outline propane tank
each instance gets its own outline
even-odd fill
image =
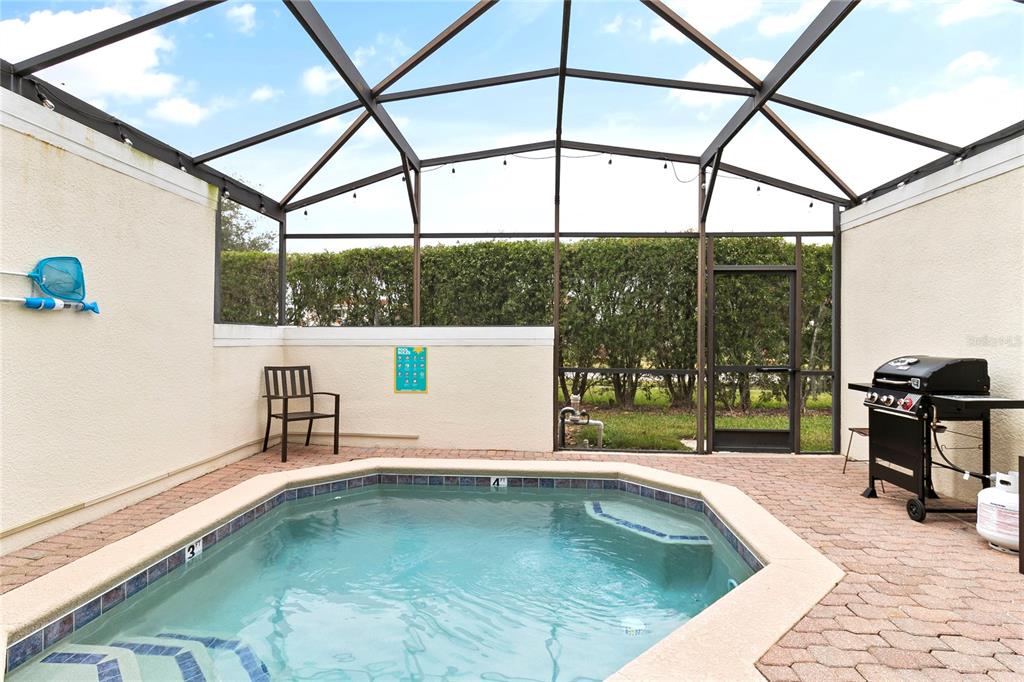
[[[977,510],[977,531],[995,549],[1019,551],[1019,472],[993,474],[994,485],[979,491]]]

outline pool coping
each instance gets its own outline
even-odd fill
[[[299,497],[298,488],[308,488],[308,495],[329,491],[325,484],[363,477],[406,474],[559,479],[617,479],[658,492],[670,497],[700,499],[711,509],[708,518],[727,536],[733,535],[741,547],[765,564],[754,575],[608,678],[622,682],[678,679],[684,664],[686,679],[763,679],[754,663],[842,578],[842,571],[759,505],[733,486],[671,473],[626,462],[375,458],[258,475],[0,596],[0,613],[4,614],[0,640],[4,652],[35,636],[65,614],[82,609],[121,589],[131,580],[166,562],[182,565],[184,546],[208,535],[219,541],[217,530],[227,527],[226,536],[282,502]],[[115,606],[128,596],[113,596]],[[95,597],[84,604],[80,595]],[[168,572],[164,566],[153,581]],[[83,618],[95,618],[92,608]]]

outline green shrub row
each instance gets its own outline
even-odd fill
[[[697,239],[603,238],[561,244],[561,365],[570,367],[657,368],[689,369],[696,366],[696,303]],[[551,325],[553,246],[551,241],[487,241],[424,248],[422,254],[422,324],[440,326]],[[401,326],[412,324],[412,250],[408,247],[371,247],[335,252],[289,254],[288,259],[288,325]],[[727,274],[715,277],[715,344],[717,365],[784,365],[788,356],[789,281],[781,275]],[[275,254],[225,251],[221,263],[222,321],[270,325],[276,322],[277,259]],[[805,368],[828,368],[831,343],[831,245],[803,244],[801,345]],[[782,238],[715,238],[714,259],[717,264],[793,264],[796,246]],[[750,407],[752,394],[778,397],[786,392],[781,376],[729,374],[720,376],[717,399],[727,406]],[[618,405],[629,408],[646,376],[624,371],[608,378]],[[689,407],[693,400],[693,376],[659,378],[675,407]],[[569,372],[562,389],[567,393],[585,393],[594,375]],[[821,387],[812,381],[812,393]]]

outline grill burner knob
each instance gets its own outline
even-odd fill
[[[886,406],[891,406],[895,400],[893,395],[886,395],[881,398],[880,402]]]
[[[866,396],[866,401],[869,402],[876,402],[878,399],[878,394],[875,392],[869,392]]]

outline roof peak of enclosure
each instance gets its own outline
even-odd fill
[[[220,187],[241,204],[274,217],[387,178],[419,172],[422,168],[487,158],[522,151],[555,150],[555,195],[557,200],[562,149],[574,149],[694,164],[712,173],[701,214],[705,215],[719,170],[845,207],[950,164],[977,149],[1023,132],[1019,122],[965,148],[875,120],[779,93],[781,88],[857,7],[859,0],[827,0],[763,78],[710,37],[714,32],[688,20],[664,0],[639,0],[635,5],[669,37],[694,47],[738,80],[733,85],[683,78],[670,78],[573,67],[570,41],[573,13],[572,0],[561,0],[559,62],[549,67],[400,90],[396,85],[423,62],[443,57],[444,47],[494,8],[499,0],[477,1],[372,86],[311,0],[282,0],[285,7],[334,71],[328,76],[341,79],[352,93],[353,99],[191,157],[39,78],[34,73],[218,6],[225,0],[183,0],[25,59],[3,63],[3,87],[54,109],[109,136],[129,142],[147,153]],[[562,138],[567,82],[592,83],[721,97],[737,101],[737,109],[704,149],[674,151],[605,144],[600,140],[569,141]],[[422,159],[384,105],[545,80],[557,83],[557,98],[551,102],[551,136],[537,141]],[[938,152],[944,156],[908,174],[867,192],[858,193],[827,163],[828,150],[816,149],[785,120],[791,109]],[[357,111],[359,116],[338,134],[316,162],[278,198],[271,197],[207,165],[210,161]],[[728,144],[754,118],[767,120],[839,193],[834,194],[728,163]],[[397,164],[388,170],[298,199],[302,190],[371,118],[397,152]]]

